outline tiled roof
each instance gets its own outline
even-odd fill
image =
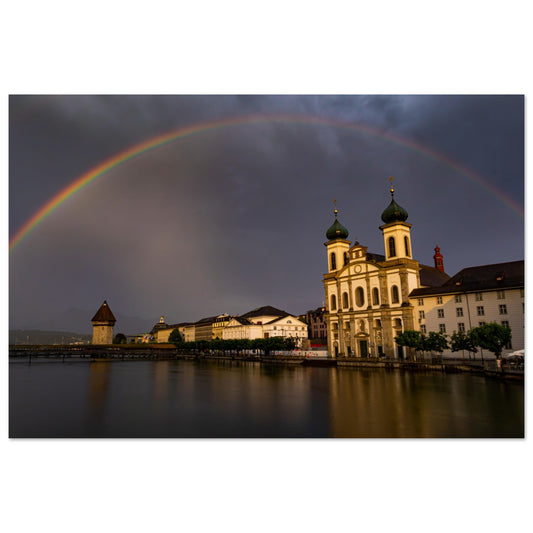
[[[114,324],[116,320],[108,305],[105,300],[92,319],[92,322],[111,322]]]
[[[431,287],[416,289],[411,292],[409,296],[414,297],[437,294],[455,293],[462,292],[477,292],[487,290],[495,290],[509,288],[519,288],[524,287],[524,260],[465,268],[441,285],[437,287]]]

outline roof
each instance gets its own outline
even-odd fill
[[[436,287],[431,287],[416,289],[410,293],[410,297],[417,297],[426,295],[465,292],[477,292],[487,290],[499,290],[507,288],[522,288],[524,285],[524,260],[472,267],[465,268],[441,285]]]
[[[373,253],[367,252],[366,257],[367,261],[376,261],[381,262],[386,260],[386,258],[384,255],[380,254]]]
[[[105,299],[103,303],[100,307],[94,316],[91,321],[94,322],[111,322],[114,324],[116,320],[108,305]]]
[[[205,325],[212,324],[216,319],[218,315],[214,316],[203,318],[196,322],[194,323],[197,325]]]
[[[244,325],[253,325],[255,324],[246,318],[240,317],[231,317],[230,320],[230,322],[234,320],[238,322],[239,324]]]
[[[419,274],[420,278],[420,285],[427,287],[435,287],[440,286],[450,279],[449,275],[440,271],[440,270],[434,267],[429,266],[420,264],[420,270]]]
[[[289,315],[289,313],[278,309],[271,306],[265,306],[258,308],[241,315],[241,318],[251,318],[263,316],[274,316],[281,317]]]

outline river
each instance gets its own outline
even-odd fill
[[[353,438],[451,438],[524,437],[524,383],[492,379],[474,375],[337,368],[323,368],[230,361],[57,361],[12,359],[9,366],[9,437],[122,437],[241,438],[245,437],[310,438],[344,437]]]

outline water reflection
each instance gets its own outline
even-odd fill
[[[112,362],[95,361],[90,363],[10,365],[10,436],[59,437],[362,437],[522,437],[524,433],[524,383],[501,382],[474,376],[349,369],[338,369],[272,365],[249,362],[142,361]]]
[[[332,436],[337,437],[391,438],[398,437],[523,437],[524,412],[523,407],[523,388],[518,384],[493,381],[474,376],[377,371],[353,370],[343,369],[330,372]]]

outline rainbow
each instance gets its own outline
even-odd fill
[[[280,115],[250,115],[199,123],[165,133],[137,144],[100,163],[79,177],[52,198],[35,213],[18,230],[10,240],[9,248],[10,252],[40,223],[53,211],[88,184],[102,176],[123,163],[161,146],[193,136],[226,128],[265,123],[281,123],[328,126],[345,130],[360,132],[372,136],[380,138],[413,150],[447,166],[479,185],[501,201],[520,217],[524,218],[523,208],[516,202],[479,175],[446,156],[411,140],[363,124],[318,117],[286,114]]]

